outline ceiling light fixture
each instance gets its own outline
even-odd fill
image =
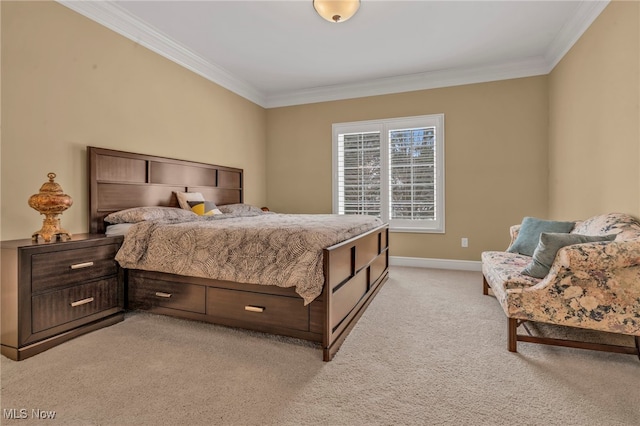
[[[360,5],[360,0],[313,0],[313,4],[316,11],[321,17],[330,22],[338,23],[343,22],[351,18],[357,11]]]

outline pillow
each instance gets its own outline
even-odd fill
[[[520,229],[515,241],[507,250],[507,252],[518,253],[523,255],[532,256],[538,244],[541,232],[554,233],[569,233],[573,228],[576,222],[564,222],[544,220],[531,217],[525,217],[522,222]]]
[[[181,208],[187,210],[191,211],[191,208],[188,203],[190,201],[197,201],[204,202],[205,200],[204,196],[199,192],[175,192],[178,202]]]
[[[540,236],[539,242],[534,252],[532,260],[523,271],[523,274],[538,278],[543,278],[547,275],[559,249],[569,245],[596,242],[613,241],[616,236],[615,234],[600,236],[590,236],[578,234],[556,233],[547,233],[543,232]]]
[[[104,220],[110,224],[127,223],[135,223],[148,220],[165,219],[175,219],[180,220],[189,218],[193,218],[194,214],[193,212],[171,207],[158,207],[140,207],[127,209],[112,213],[106,216]]]
[[[206,216],[217,214],[222,214],[222,213],[213,202],[207,201],[188,201],[188,205],[190,206],[192,212],[196,213],[197,215]]]
[[[264,213],[261,208],[257,207],[247,204],[239,203],[231,204],[219,206],[218,207],[221,212],[225,214],[242,213]]]
[[[131,227],[135,225],[135,223],[120,223],[116,224],[112,224],[107,226],[105,231],[105,235],[109,236],[118,235],[126,235],[126,234]]]

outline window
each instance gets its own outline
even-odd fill
[[[334,124],[333,129],[333,183],[334,213],[345,214],[364,214],[377,216],[390,224],[391,231],[426,232],[444,232],[444,114],[415,117]]]

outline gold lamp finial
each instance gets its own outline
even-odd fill
[[[60,185],[54,181],[56,173],[48,173],[49,181],[44,183],[40,188],[40,192],[31,196],[28,201],[29,206],[36,210],[41,214],[45,215],[42,228],[32,234],[32,239],[37,240],[38,236],[42,236],[45,242],[50,242],[52,238],[57,239],[63,236],[71,238],[71,234],[60,227],[60,220],[56,217],[74,204],[72,198],[68,195],[64,193]]]

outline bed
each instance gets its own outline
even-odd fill
[[[324,361],[330,361],[382,286],[388,278],[388,224],[381,224],[344,240],[322,248],[321,262],[322,282],[317,297],[304,299],[293,287],[284,287],[285,283],[247,283],[243,276],[238,280],[218,279],[146,269],[126,268],[126,304],[128,309],[139,309],[165,315],[298,338],[321,344]],[[243,206],[243,169],[93,147],[87,147],[88,160],[90,233],[104,233],[106,229],[105,217],[115,212],[138,207],[179,207],[175,192],[200,192],[208,200],[219,206]],[[269,220],[275,221],[277,216],[287,216],[274,214]]]

